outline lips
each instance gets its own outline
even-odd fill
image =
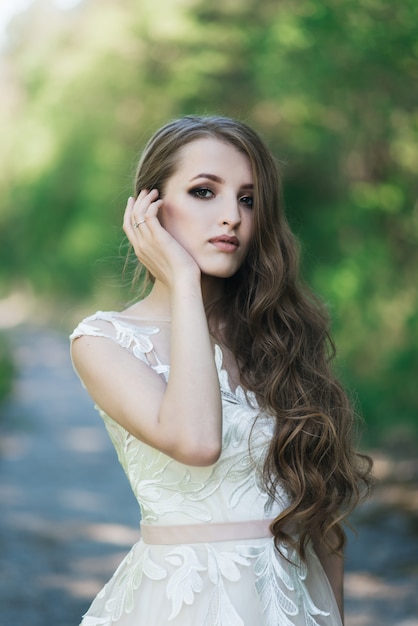
[[[222,236],[215,237],[210,239],[209,242],[214,245],[219,249],[226,251],[235,251],[239,247],[240,243],[238,238],[234,236],[220,235]]]

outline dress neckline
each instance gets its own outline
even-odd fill
[[[242,398],[249,395],[254,396],[251,392],[245,391],[241,384],[233,384],[229,372],[225,365],[225,353],[221,342],[213,340],[212,345],[213,345],[215,360],[219,376],[222,389],[236,398]],[[138,330],[141,327],[128,323],[132,320],[142,322],[148,326],[148,330],[153,330],[157,332],[161,330],[157,323],[170,323],[171,320],[160,318],[149,319],[144,317],[130,315],[126,315],[116,311],[109,311],[107,314],[111,317],[116,318],[121,322],[126,321],[128,325]],[[169,368],[169,363],[164,365]]]
[[[160,318],[156,317],[152,319],[145,317],[132,315],[128,315],[120,312],[114,311],[110,311],[111,315],[117,317],[121,319],[142,321],[145,322],[156,325],[158,323],[171,323],[171,319],[165,318]]]

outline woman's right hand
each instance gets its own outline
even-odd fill
[[[132,197],[128,201],[124,218],[124,230],[138,258],[158,280],[168,285],[170,310],[170,335],[166,347],[169,354],[170,374],[167,383],[158,373],[128,350],[105,337],[84,336],[74,342],[72,350],[74,364],[86,387],[98,406],[135,437],[183,464],[202,466],[212,465],[219,457],[222,447],[222,408],[219,382],[202,294],[200,268],[188,252],[162,227],[157,216],[163,203],[156,190],[149,191],[143,190],[135,201]],[[149,320],[160,313],[159,307],[166,295],[163,290],[157,290],[153,305],[152,290],[148,301]]]
[[[162,226],[158,218],[158,212],[162,206],[164,201],[158,198],[158,189],[142,190],[136,200],[130,196],[126,206],[123,223],[123,229],[131,244],[140,263],[144,265],[155,278],[169,287],[173,285],[176,280],[184,279],[185,275],[196,278],[200,280],[200,269],[192,257]]]

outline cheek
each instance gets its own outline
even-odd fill
[[[167,229],[167,225],[169,222],[169,211],[166,206],[165,203],[160,209],[158,213],[158,218],[161,225],[166,229]]]
[[[168,232],[174,236],[174,233],[179,222],[179,218],[175,211],[171,206],[164,204],[159,211],[158,216],[160,223]]]
[[[192,220],[183,212],[170,205],[163,205],[159,212],[159,220],[161,224],[178,242],[182,244],[186,243],[189,234],[193,228]]]
[[[247,245],[248,246],[251,242],[253,238],[254,232],[254,217],[253,213],[249,213],[251,214],[247,214],[245,219],[243,223],[243,233],[245,237]]]

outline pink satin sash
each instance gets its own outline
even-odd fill
[[[207,543],[223,541],[232,541],[273,537],[269,527],[273,521],[272,519],[264,519],[262,520],[253,520],[232,522],[167,525],[158,525],[141,523],[141,533],[144,543],[149,544],[167,545],[174,544]]]

